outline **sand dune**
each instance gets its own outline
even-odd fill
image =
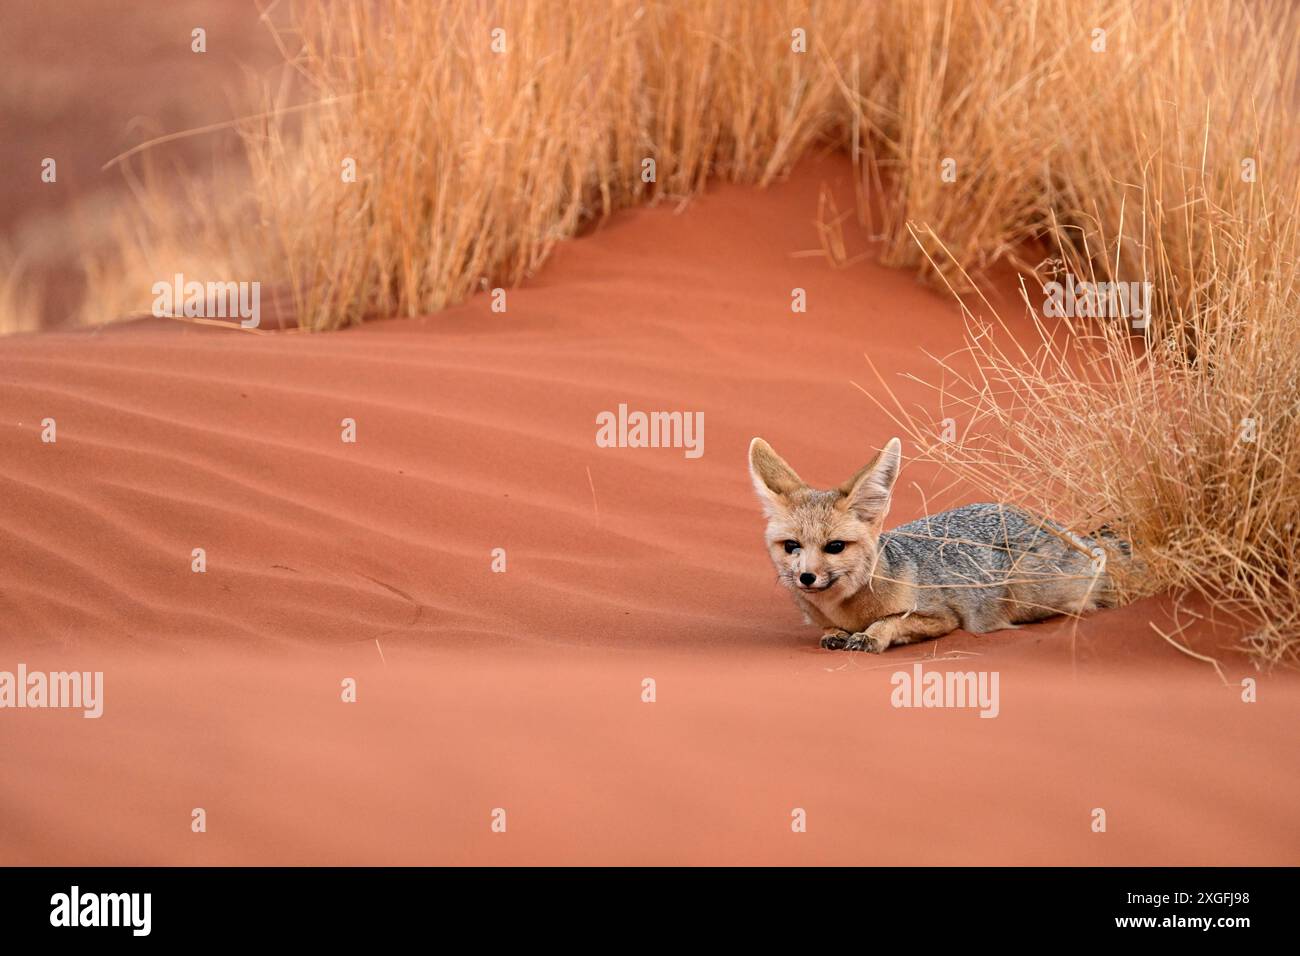
[[[34,711],[1,714],[0,855],[6,863],[856,862],[861,863],[1296,863],[1299,846],[1286,796],[1300,784],[1292,732],[1300,707],[1293,675],[1258,675],[1228,648],[1233,632],[1199,623],[1179,638],[1222,658],[1229,683],[1160,639],[1148,622],[1171,629],[1167,601],[980,637],[962,634],[877,657],[824,652],[772,578],[744,462],[749,438],[762,433],[818,484],[838,483],[893,433],[876,406],[849,382],[872,383],[863,355],[892,372],[925,370],[924,350],[944,354],[960,343],[956,308],[903,274],[868,264],[837,271],[816,255],[816,189],[826,180],[847,196],[847,166],[825,160],[766,192],[721,186],[678,215],[669,206],[625,212],[590,236],[571,242],[497,314],[484,296],[425,320],[383,321],[334,335],[252,334],[152,321],[86,334],[39,334],[0,342],[1,664],[105,670],[105,717]],[[1000,671],[1001,715],[891,708],[889,675],[933,654],[933,667]],[[703,411],[706,450],[597,448],[595,415],[623,403],[634,409]],[[891,518],[899,523],[963,499],[924,467],[905,467]],[[1259,703],[1242,704],[1236,680],[1259,676]],[[191,808],[209,810],[209,833],[190,833]],[[340,679],[358,679],[358,703],[339,702]],[[508,833],[489,831],[492,808],[508,809]],[[808,314],[790,313],[792,288],[807,289]],[[1108,832],[1089,831],[1092,808],[1107,808]],[[793,807],[808,810],[808,833],[790,832]],[[645,676],[657,680],[657,702],[640,701]],[[57,443],[40,441],[45,418],[57,420]],[[205,549],[207,572],[191,571],[192,549]],[[342,420],[356,420],[357,442],[341,441]],[[492,549],[506,550],[506,573],[492,572]],[[925,392],[898,379],[905,401]]]

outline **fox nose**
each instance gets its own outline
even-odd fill
[[[816,574],[805,572],[800,575],[799,579],[800,583],[806,587],[812,586],[816,580]]]

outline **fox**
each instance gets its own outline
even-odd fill
[[[821,648],[881,653],[892,646],[941,637],[959,628],[980,635],[1064,614],[1079,614],[1116,605],[1116,590],[1105,565],[1108,552],[1128,553],[1128,546],[1104,529],[1095,538],[1074,534],[1059,525],[1011,505],[986,503],[969,504],[883,531],[901,464],[901,440],[895,436],[867,463],[837,488],[811,488],[763,439],[755,437],[749,448],[749,474],[767,519],[765,541],[780,584],[790,590],[805,622],[822,628]]]

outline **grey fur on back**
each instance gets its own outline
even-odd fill
[[[1099,545],[1093,538],[1074,535],[1051,521],[1040,521],[1011,506],[985,503],[968,505],[914,521],[880,534],[881,560],[890,578],[913,582],[918,590],[917,609],[923,613],[941,608],[953,611],[964,628],[977,634],[1062,613],[1075,613],[1113,605],[1114,597],[1108,576],[1094,567],[1091,551]],[[1099,536],[1115,544],[1104,532]]]

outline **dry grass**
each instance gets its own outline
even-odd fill
[[[281,289],[303,327],[325,331],[378,315],[421,315],[533,273],[557,243],[621,206],[690,196],[712,176],[763,184],[781,176],[811,147],[846,149],[861,179],[856,217],[883,240],[882,258],[968,293],[970,274],[999,261],[1087,278],[1150,281],[1156,290],[1152,326],[1138,339],[1115,321],[1040,324],[1041,347],[1020,352],[991,315],[968,315],[969,352],[941,364],[934,407],[900,412],[926,453],[998,498],[1049,511],[1083,530],[1105,521],[1133,540],[1149,574],[1129,590],[1191,589],[1253,621],[1252,647],[1265,658],[1296,660],[1300,639],[1300,560],[1293,530],[1300,517],[1298,253],[1300,13],[1288,2],[1223,4],[1217,0],[918,0],[908,3],[694,0],[447,0],[382,0],[375,3],[309,2],[294,10],[295,31],[279,35],[294,83],[266,93],[243,128],[248,178],[238,190],[191,190],[181,222],[199,223],[199,241],[186,243],[174,209],[149,190],[116,255],[91,274],[92,300],[126,311],[146,308],[153,279],[216,268]],[[844,214],[823,204],[824,242],[836,265],[853,266],[839,235]],[[936,442],[934,422],[959,417],[963,442]],[[93,295],[112,280],[139,299]],[[806,30],[806,53],[792,52],[793,29]],[[1043,297],[1031,279],[1026,304],[1037,312]],[[1242,159],[1255,160],[1255,181],[1242,180]],[[1256,422],[1255,441],[1242,440],[1242,420]],[[493,29],[504,29],[505,53],[493,50]],[[341,176],[347,160],[355,162],[355,183]],[[655,161],[655,181],[643,178],[645,160]]]
[[[923,454],[996,496],[1057,516],[1081,532],[1107,523],[1134,543],[1143,574],[1126,582],[1128,593],[1193,591],[1243,621],[1248,646],[1264,660],[1300,663],[1300,485],[1300,128],[1293,119],[1300,96],[1300,13],[1288,5],[1169,3],[1111,5],[1107,52],[1063,58],[1055,26],[1074,22],[1067,35],[1088,36],[1071,5],[1036,4],[1055,29],[1033,46],[1034,14],[1013,22],[1020,65],[1009,68],[995,55],[987,66],[972,65],[972,51],[953,56],[976,75],[954,81],[967,96],[961,117],[943,113],[905,149],[892,202],[917,223],[914,237],[891,236],[889,254],[894,262],[945,275],[957,291],[971,286],[963,265],[978,265],[1037,246],[1052,254],[1040,277],[1150,282],[1155,296],[1150,329],[1137,338],[1123,319],[1044,321],[1042,287],[1028,280],[1024,305],[1037,324],[1037,348],[1014,345],[1005,320],[985,301],[967,311],[967,349],[939,362],[934,407],[897,410]],[[946,143],[970,144],[965,160],[981,172],[956,203],[947,201],[916,156],[932,157]],[[968,127],[971,112],[987,117],[1004,138],[1001,147]],[[942,419],[955,418],[964,437],[954,443],[939,439]],[[978,37],[980,26],[954,26],[953,36]],[[1254,160],[1254,178],[1242,176],[1245,159]],[[979,22],[978,4],[963,8]]]
[[[783,173],[825,130],[828,117],[848,115],[833,72],[817,66],[827,58],[850,59],[863,30],[854,5],[599,2],[571,4],[527,0],[433,4],[394,0],[379,4],[308,5],[301,12],[296,67],[309,82],[312,97],[331,106],[306,116],[300,136],[289,136],[278,119],[247,130],[259,217],[273,242],[265,261],[282,264],[303,325],[321,330],[375,315],[419,315],[440,309],[490,285],[516,283],[537,269],[557,243],[618,208],[641,201],[690,195],[715,174],[762,184]],[[790,24],[805,24],[820,52],[797,58],[790,52]],[[356,182],[343,182],[344,160],[355,161]],[[493,50],[494,29],[503,30],[504,53]],[[653,182],[647,182],[646,160],[655,163]]]
[[[1082,535],[1104,526],[1133,544],[1135,563],[1112,554],[1111,569],[1125,598],[1165,591],[1196,594],[1241,623],[1247,646],[1263,661],[1300,663],[1300,546],[1294,533],[1300,513],[1300,324],[1296,320],[1295,270],[1282,295],[1265,294],[1261,310],[1242,323],[1222,309],[1206,315],[1191,333],[1198,343],[1197,359],[1188,362],[1180,335],[1158,333],[1150,350],[1135,345],[1125,322],[1040,318],[1041,294],[1025,287],[1025,307],[1037,330],[1036,348],[983,299],[965,309],[967,348],[936,360],[939,372],[924,382],[933,388],[934,401],[910,409],[899,404],[882,374],[883,405],[912,440],[917,458],[935,462],[992,496],[1053,517]],[[949,441],[943,426],[955,422],[957,435]]]
[[[0,329],[5,333],[15,333],[35,331],[39,326],[44,309],[40,281],[34,276],[27,257],[21,252],[9,245],[0,245]]]

